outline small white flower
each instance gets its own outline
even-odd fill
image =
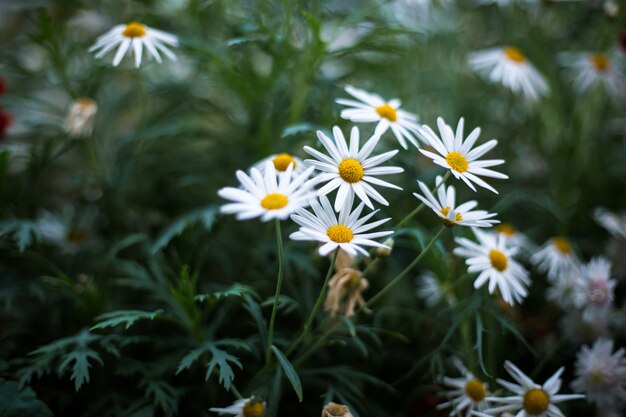
[[[530,260],[537,268],[541,273],[546,273],[550,280],[555,281],[568,274],[570,270],[577,267],[577,260],[571,246],[570,242],[564,237],[553,237],[537,252],[531,256]]]
[[[69,110],[64,123],[64,129],[70,136],[75,137],[88,136],[92,134],[95,117],[98,107],[96,102],[89,98],[84,97],[76,100],[72,103]]]
[[[313,199],[310,203],[314,214],[304,209],[300,209],[290,218],[301,227],[298,232],[291,233],[290,238],[294,240],[319,241],[323,243],[319,250],[319,255],[324,256],[339,247],[351,255],[356,256],[357,252],[369,257],[368,252],[360,246],[370,246],[380,248],[390,248],[372,239],[391,235],[394,231],[388,231],[365,233],[389,220],[388,218],[366,224],[366,222],[376,214],[378,210],[359,218],[364,207],[364,203],[359,204],[355,210],[350,213],[354,197],[348,197],[348,201],[342,208],[337,217],[326,196],[320,196],[318,201]]]
[[[471,416],[473,410],[484,410],[488,405],[486,398],[489,394],[487,385],[479,379],[474,376],[462,363],[458,358],[454,358],[453,363],[463,376],[458,378],[442,377],[442,383],[452,388],[444,394],[451,400],[438,405],[436,409],[443,409],[452,408],[448,416],[460,416],[461,412],[465,410],[465,417]]]
[[[299,158],[291,154],[287,153],[277,153],[263,159],[254,165],[253,167],[259,170],[263,175],[266,164],[268,161],[272,162],[277,172],[280,173],[286,172],[290,164],[294,164],[293,171],[294,174],[298,174],[306,170],[304,162]]]
[[[101,58],[118,46],[113,62],[113,66],[118,66],[125,54],[131,50],[134,56],[135,65],[138,69],[141,63],[143,50],[144,46],[150,55],[160,63],[162,62],[160,52],[164,54],[172,60],[176,60],[176,57],[168,46],[178,46],[178,38],[174,35],[147,26],[137,22],[133,22],[126,24],[115,25],[111,30],[99,37],[94,45],[89,48],[88,52],[96,52],[95,58]]]
[[[594,316],[605,316],[607,311],[612,305],[614,298],[614,289],[617,281],[610,279],[611,267],[611,263],[603,257],[593,258],[593,259],[581,268],[581,274],[582,278],[575,290],[574,297],[574,301],[577,307],[583,309],[583,320],[588,321],[595,321]]]
[[[626,362],[624,347],[613,353],[613,340],[598,339],[591,348],[583,346],[577,355],[575,374],[577,378],[572,382],[571,386],[575,391],[586,394],[588,400],[603,408],[620,406],[626,402]]]
[[[623,94],[626,86],[624,75],[619,67],[613,58],[606,54],[601,53],[583,52],[582,53],[566,54],[561,55],[561,60],[563,64],[568,66],[573,77],[573,81],[574,85],[578,91],[584,92],[595,85],[602,85],[610,95],[617,96]]]
[[[339,211],[348,197],[355,194],[370,208],[374,209],[369,197],[384,205],[389,204],[385,198],[377,191],[370,184],[401,190],[401,188],[390,183],[379,179],[377,176],[394,174],[404,171],[399,167],[380,167],[377,166],[393,157],[398,151],[394,150],[369,158],[380,138],[376,133],[359,149],[359,130],[354,126],[351,131],[349,148],[339,127],[333,127],[334,144],[322,131],[317,131],[317,136],[329,154],[328,156],[308,146],[304,147],[304,151],[318,159],[305,159],[305,164],[314,167],[322,173],[312,180],[317,183],[328,182],[317,191],[320,196],[325,195],[338,188],[334,205],[335,211]]]
[[[408,149],[407,140],[418,148],[417,135],[419,129],[417,116],[400,109],[401,103],[399,99],[392,99],[388,101],[376,94],[372,94],[360,89],[350,86],[345,87],[346,92],[355,97],[358,101],[350,99],[337,99],[336,103],[352,107],[341,111],[341,117],[356,123],[368,123],[377,122],[375,134],[380,135],[384,134],[390,128],[398,141],[404,149]]]
[[[235,401],[232,405],[224,408],[213,407],[208,410],[214,412],[221,414],[228,414],[237,417],[262,417],[265,412],[266,407],[266,403],[255,399],[252,397]]]
[[[427,307],[433,307],[437,305],[445,299],[450,306],[456,303],[456,298],[449,283],[445,282],[442,284],[432,271],[427,271],[418,278],[417,285],[417,296],[422,299],[423,299]]]
[[[419,152],[432,159],[434,163],[450,170],[454,177],[466,183],[472,190],[476,191],[472,182],[497,194],[497,191],[478,176],[507,179],[508,176],[486,168],[504,163],[504,160],[476,160],[486,153],[497,145],[497,140],[493,139],[473,149],[474,145],[480,134],[480,127],[475,128],[464,140],[464,118],[459,119],[455,135],[452,129],[442,118],[438,118],[437,123],[441,138],[427,125],[422,125],[421,135],[440,155],[419,148]]]
[[[562,276],[557,280],[553,280],[550,287],[546,290],[546,298],[554,302],[562,308],[565,309],[569,309],[575,306],[575,294],[582,285],[582,279],[580,275],[580,271],[577,269],[572,269],[560,275]]]
[[[475,227],[490,227],[499,221],[491,218],[497,215],[483,210],[470,211],[479,204],[474,200],[456,206],[456,196],[454,187],[450,186],[446,189],[445,184],[438,187],[437,192],[438,199],[435,198],[426,185],[422,182],[418,180],[418,184],[423,194],[423,196],[414,192],[414,196],[420,200],[441,218],[444,224],[449,227],[456,225]],[[435,183],[437,185],[442,183],[443,178],[437,175]]]
[[[497,47],[478,51],[470,54],[468,60],[470,67],[489,81],[493,83],[500,83],[511,90],[515,93],[520,93],[531,100],[536,100],[549,93],[549,88],[545,79],[518,48],[512,47]]]
[[[461,246],[454,249],[456,255],[467,258],[468,273],[480,272],[473,285],[477,289],[489,281],[488,290],[492,294],[497,286],[505,302],[512,305],[516,302],[520,304],[527,293],[526,287],[530,284],[528,272],[516,261],[512,257],[516,252],[517,248],[508,246],[507,242],[503,235],[499,235],[482,232],[478,229],[471,228],[480,244],[473,242],[466,238],[455,238],[456,242]]]
[[[594,217],[596,221],[614,236],[621,236],[622,238],[626,238],[626,214],[618,215],[607,210],[603,208],[597,208],[594,212]]]
[[[314,196],[315,192],[311,189],[312,183],[307,180],[314,168],[310,168],[298,175],[293,175],[293,163],[288,168],[282,175],[277,175],[274,164],[267,160],[263,175],[257,168],[251,168],[250,176],[242,171],[237,171],[237,177],[244,188],[225,187],[218,191],[218,196],[234,202],[222,206],[220,210],[222,213],[235,214],[238,220],[244,220],[259,217],[264,221],[275,219],[285,219],[299,208],[308,205],[308,200]]]
[[[557,394],[561,387],[562,382],[560,377],[564,370],[563,366],[542,385],[537,384],[533,381],[510,361],[506,361],[504,367],[511,376],[518,384],[512,383],[501,379],[497,379],[498,383],[516,395],[505,397],[488,397],[486,401],[501,403],[506,405],[485,409],[485,413],[493,415],[503,412],[509,412],[516,413],[515,417],[563,417],[564,415],[555,404],[574,399],[584,398],[584,395],[576,394]]]

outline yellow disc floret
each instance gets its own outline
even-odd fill
[[[279,171],[286,171],[290,163],[293,163],[293,170],[296,166],[296,162],[292,156],[286,153],[280,153],[274,157],[272,161],[276,170]]]
[[[280,209],[284,207],[288,204],[288,199],[285,195],[277,193],[272,193],[265,196],[261,201],[261,205],[264,209],[269,210],[273,210]]]
[[[509,223],[502,223],[495,228],[497,232],[505,235],[509,237],[514,236],[517,232],[517,231],[515,227]]]
[[[525,55],[521,52],[521,50],[515,47],[506,47],[508,48],[504,48],[504,53],[507,58],[512,61],[518,63],[523,63],[526,59]]]
[[[451,169],[460,173],[466,172],[468,170],[469,166],[467,159],[461,153],[457,152],[449,152],[445,159]]]
[[[446,218],[442,218],[442,220],[445,226],[450,227],[454,226],[455,223],[463,220],[462,214],[457,212],[455,215],[455,219],[453,220],[448,218],[448,215],[450,211],[450,207],[445,207],[440,210],[440,213]]]
[[[527,413],[534,415],[539,415],[546,411],[548,407],[549,403],[549,398],[545,391],[541,389],[531,389],[524,394],[523,406]]]
[[[243,408],[243,417],[262,417],[265,412],[265,407],[263,402],[255,400],[251,400],[246,402]]]
[[[122,34],[126,37],[129,38],[143,37],[146,33],[146,31],[145,27],[141,24],[137,22],[132,22],[128,24],[127,25]]]
[[[339,174],[342,179],[349,183],[354,183],[359,182],[363,178],[364,174],[364,170],[361,164],[358,160],[350,158],[346,158],[340,163],[338,167]]]
[[[571,252],[571,246],[569,242],[566,238],[562,237],[555,237],[552,241],[556,249],[564,255],[569,255]]]
[[[610,62],[607,56],[603,54],[599,53],[595,53],[591,55],[590,59],[593,66],[596,70],[600,72],[604,72],[608,70],[610,66]]]
[[[350,242],[353,238],[353,233],[349,227],[342,225],[335,225],[330,227],[327,231],[327,235],[333,242],[340,243],[346,243]]]
[[[388,104],[385,103],[375,109],[378,114],[383,118],[387,119],[390,121],[395,122],[397,119],[397,113],[396,109],[395,109]]]
[[[486,390],[482,382],[476,379],[472,379],[467,382],[465,386],[465,393],[475,402],[479,402],[483,400],[486,396]]]
[[[508,260],[506,255],[502,252],[493,248],[489,253],[489,259],[493,267],[499,271],[503,271],[507,269]]]

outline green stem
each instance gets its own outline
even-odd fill
[[[277,247],[278,253],[278,274],[275,294],[272,312],[271,315],[268,333],[268,343],[266,351],[266,363],[269,363],[271,356],[271,348],[273,340],[273,333],[278,306],[283,277],[283,266],[284,260],[282,236],[280,222],[277,218],[275,222],[276,226]]]
[[[414,217],[423,209],[425,203],[421,203],[419,206],[403,219],[394,227],[394,230],[398,230],[410,220]],[[436,184],[436,186],[430,192],[434,194],[445,182],[449,177],[451,172],[448,170],[440,182]]]
[[[333,272],[337,257],[339,252],[339,247],[334,253],[327,273],[323,284],[321,290],[312,310],[311,311],[308,318],[303,327],[302,331],[296,340],[288,350],[286,354],[289,355],[297,347],[307,334],[314,319],[320,307],[323,300],[325,299],[327,291],[328,283]]]

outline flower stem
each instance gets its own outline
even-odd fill
[[[398,230],[419,213],[424,207],[424,203],[422,203],[408,215],[397,224],[394,228],[394,230]],[[450,170],[448,170],[440,182],[436,184],[436,186],[430,192],[434,194],[445,182],[449,178],[450,174]]]
[[[271,348],[273,341],[273,333],[279,300],[283,277],[283,270],[284,258],[282,236],[280,222],[277,218],[275,222],[276,226],[277,249],[278,253],[278,275],[273,306],[270,321],[268,333],[268,343],[266,351],[266,363],[269,363],[271,356]]]
[[[339,247],[334,253],[327,273],[319,295],[309,316],[303,327],[302,331],[294,343],[290,347],[287,352],[287,355],[291,353],[297,347],[307,334],[319,308],[320,308],[322,301],[325,299],[327,291],[328,283],[333,272],[337,257],[339,252]]]

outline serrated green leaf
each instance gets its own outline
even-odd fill
[[[303,395],[301,382],[299,377],[292,364],[287,358],[277,347],[272,345],[271,348],[274,354],[278,360],[287,378],[290,382],[300,402],[303,400]]]
[[[96,317],[96,321],[100,322],[89,329],[91,330],[102,329],[109,327],[114,327],[121,324],[125,324],[125,330],[129,329],[136,321],[146,319],[153,320],[159,315],[164,313],[164,309],[159,309],[152,312],[149,312],[137,310],[119,310],[106,313]]]
[[[41,241],[41,235],[39,228],[35,222],[28,220],[12,219],[0,223],[0,235],[9,235],[16,243],[20,252],[24,252],[26,248],[37,242]]]
[[[0,417],[51,417],[54,415],[47,406],[42,401],[38,400],[36,394],[30,387],[20,388],[18,383],[14,381],[0,381]]]
[[[236,283],[227,289],[222,291],[216,291],[211,293],[201,294],[196,295],[194,299],[199,302],[204,302],[210,300],[216,301],[225,298],[235,296],[243,297],[245,294],[249,294],[255,292],[252,288],[246,285]]]

